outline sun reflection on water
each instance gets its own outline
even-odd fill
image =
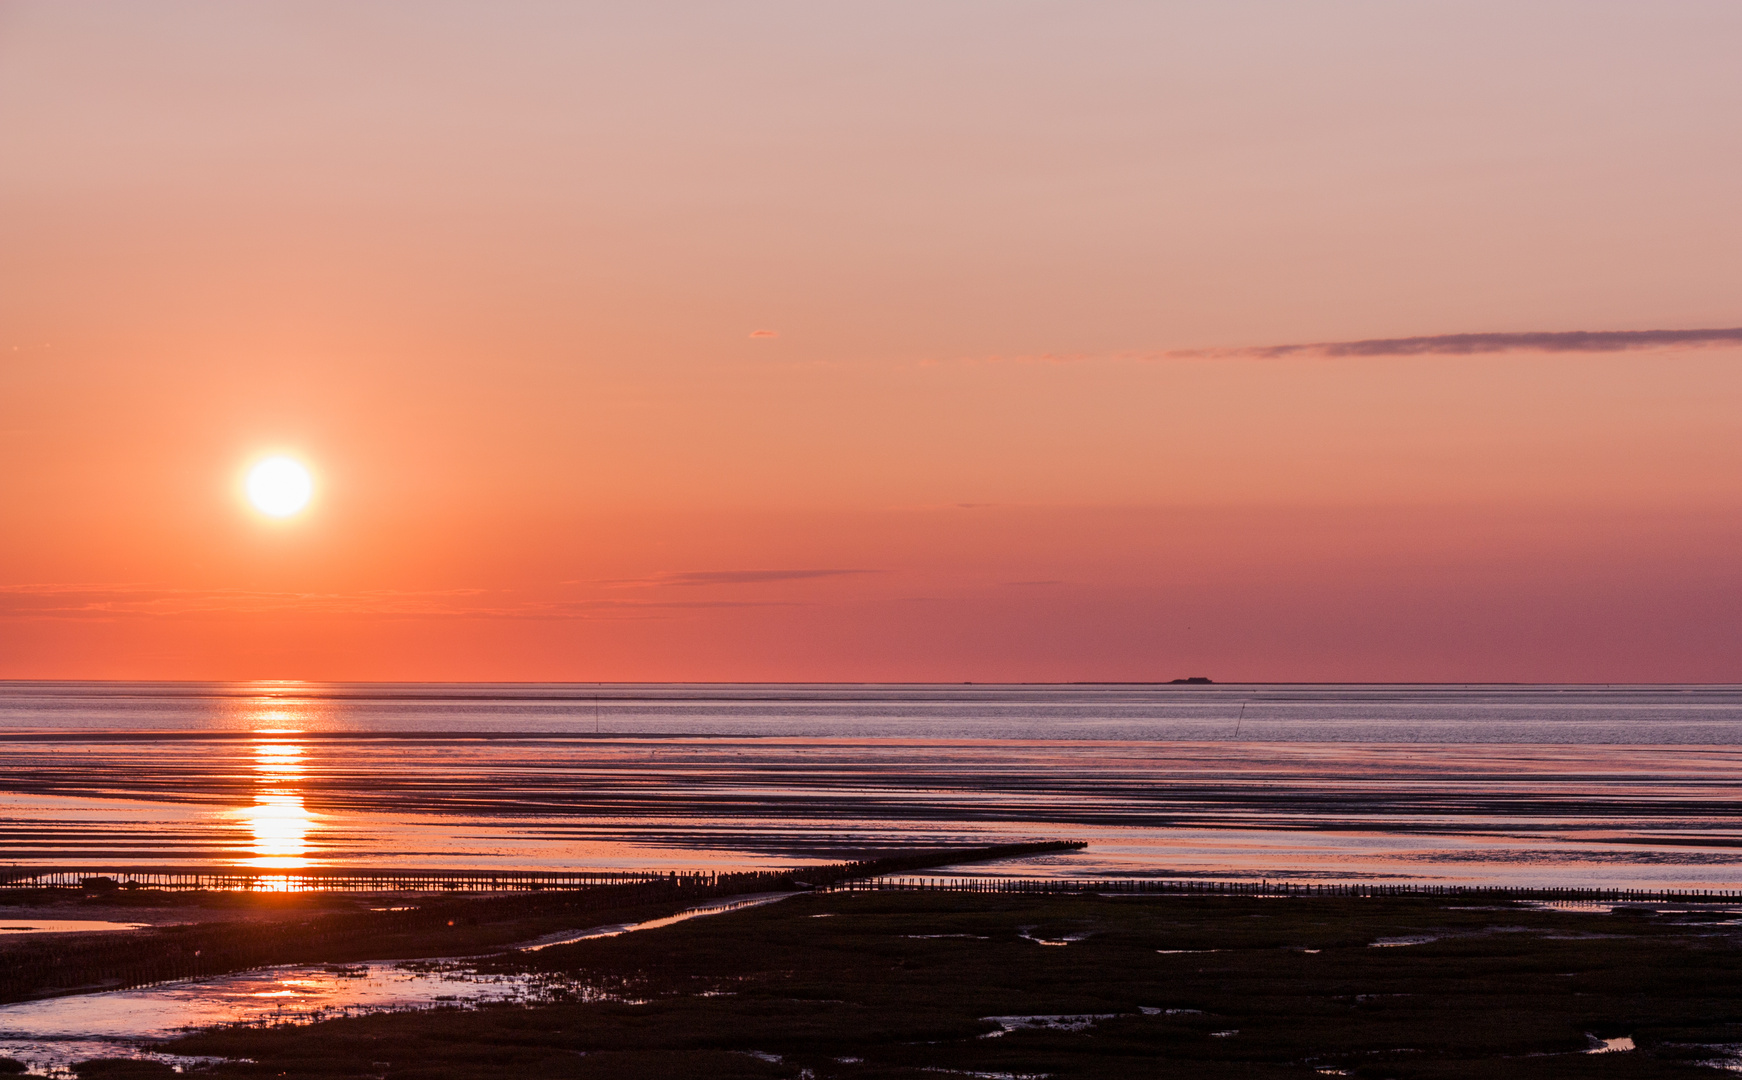
[[[293,871],[310,866],[310,836],[316,816],[307,809],[301,787],[305,774],[305,748],[296,738],[301,732],[290,704],[281,700],[265,702],[253,718],[255,724],[251,766],[256,789],[253,806],[241,809],[237,815],[246,820],[252,834],[251,855],[244,864],[261,869]],[[290,874],[263,879],[260,887],[272,890],[289,891],[302,887],[300,879]]]
[[[255,758],[254,767],[258,774],[292,783],[303,778],[303,747],[293,743],[271,742],[256,743],[253,749]]]
[[[255,867],[274,869],[300,869],[309,865],[307,836],[311,826],[311,817],[300,795],[263,794],[256,796],[256,805],[242,812],[249,820],[253,836],[253,857],[247,861]]]

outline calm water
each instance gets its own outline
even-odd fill
[[[1247,877],[1742,888],[1742,687],[1076,686],[709,686],[0,683],[0,863],[86,867],[216,864],[285,872],[318,865],[637,869],[755,867],[827,860],[890,844],[1034,838],[1085,838],[1088,851],[996,868],[1005,874]]]
[[[154,1048],[159,1042],[190,1030],[233,1024],[298,1024],[362,1013],[436,1006],[475,1006],[490,1003],[526,1004],[603,1000],[614,996],[583,980],[560,973],[504,973],[480,970],[474,957],[423,961],[290,965],[135,989],[57,997],[0,1006],[0,1055],[24,1062],[39,1074],[70,1075],[73,1063],[97,1056],[161,1060],[178,1066],[197,1065],[202,1060],[167,1054]],[[533,952],[553,945],[658,928],[684,921],[777,902],[795,893],[767,893],[717,900],[660,918],[556,934],[519,947]]]
[[[163,1060],[179,1066],[200,1061],[154,1051],[154,1043],[195,1029],[232,1024],[297,1024],[348,1015],[448,1004],[477,1005],[492,1002],[537,1003],[559,1000],[596,1000],[605,996],[562,976],[482,973],[464,961],[287,966],[137,989],[60,997],[0,1006],[0,1056],[26,1062],[36,1072],[66,1075],[74,1062],[97,1057],[125,1057]]]

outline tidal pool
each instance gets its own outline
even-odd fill
[[[774,902],[799,894],[795,892],[768,892],[727,898],[689,908],[672,915],[636,923],[611,924],[581,931],[559,932],[516,947],[521,951],[537,951],[554,946],[666,926],[694,918],[713,915]]]
[[[480,972],[477,957],[339,964],[293,965],[126,990],[62,996],[0,1006],[0,1055],[24,1062],[38,1075],[69,1076],[73,1063],[97,1057],[149,1058],[184,1067],[198,1060],[159,1053],[151,1044],[197,1029],[234,1025],[300,1024],[373,1012],[449,1006],[470,1007],[495,1003],[534,1004],[558,1001],[604,1000],[612,996],[582,981],[562,974]],[[639,923],[621,923],[555,934],[516,947],[522,952],[671,925],[681,921],[774,902],[799,893],[784,892],[727,897]]]
[[[183,1065],[186,1060],[152,1051],[151,1043],[195,1029],[236,1024],[293,1024],[377,1011],[498,1002],[532,1003],[555,1000],[589,1000],[604,996],[577,982],[560,976],[483,974],[465,960],[366,963],[353,965],[297,965],[135,989],[49,998],[0,1007],[0,1056],[24,1061],[38,1074],[63,1075],[74,1062],[94,1057],[153,1058]]]
[[[0,922],[0,935],[51,933],[85,933],[133,930],[140,929],[147,925],[143,923],[127,923],[97,920],[60,920],[20,919]]]

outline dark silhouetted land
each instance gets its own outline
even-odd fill
[[[214,1068],[215,1077],[564,1078],[720,1077],[938,1080],[939,1076],[1168,1077],[1308,1077],[1322,1074],[1410,1080],[1449,1078],[1682,1077],[1720,1074],[1702,1065],[1742,1040],[1742,954],[1732,917],[1696,908],[1553,911],[1515,903],[1465,903],[1427,898],[1043,896],[911,892],[823,894],[658,930],[497,958],[499,970],[566,972],[619,1000],[378,1015],[301,1027],[212,1031],[174,1043],[175,1052],[251,1059]],[[1590,1055],[1598,1041],[1624,1038],[1637,1049]]]

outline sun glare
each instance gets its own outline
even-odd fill
[[[262,513],[275,517],[286,517],[296,513],[305,507],[312,495],[313,483],[311,475],[301,463],[286,457],[273,457],[262,461],[251,469],[246,480],[246,493],[251,504]]]

